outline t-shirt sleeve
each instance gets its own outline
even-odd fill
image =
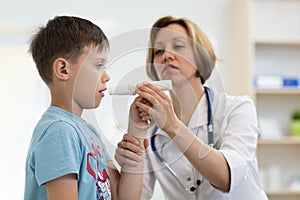
[[[56,178],[69,174],[74,173],[78,175],[80,167],[81,158],[81,154],[79,139],[76,130],[72,126],[67,123],[63,122],[56,122],[47,129],[45,134],[36,147],[33,151],[33,157],[32,164],[34,165],[35,173],[36,178],[39,185],[45,184],[47,182]]]

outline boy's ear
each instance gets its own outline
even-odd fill
[[[53,63],[53,72],[56,77],[62,80],[68,80],[69,78],[69,72],[68,65],[68,61],[62,58],[57,58]]]

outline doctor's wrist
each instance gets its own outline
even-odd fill
[[[172,125],[168,127],[164,127],[162,130],[164,131],[172,138],[176,137],[177,134],[179,134],[180,130],[181,129],[183,125],[181,121],[179,119],[177,122],[172,124]]]

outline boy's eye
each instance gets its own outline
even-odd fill
[[[97,64],[96,66],[97,70],[101,70],[104,69],[104,64],[100,63],[102,64]]]

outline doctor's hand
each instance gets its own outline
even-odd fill
[[[145,113],[148,113],[150,117],[152,123],[155,123],[158,127],[167,133],[173,132],[178,130],[181,126],[181,122],[178,118],[174,111],[172,101],[162,90],[155,86],[149,83],[144,83],[144,84],[138,87],[138,95],[144,99],[151,103],[145,104],[141,102],[137,102],[137,106],[139,110]]]
[[[142,157],[145,152],[144,149],[146,149],[149,145],[149,140],[145,139],[143,144],[141,144],[145,147],[143,148],[140,147],[139,140],[133,136],[129,134],[124,134],[123,138],[118,144],[118,146],[115,153],[115,158],[118,163],[121,167],[127,167],[125,166],[135,167],[139,164],[138,163],[142,161]]]

